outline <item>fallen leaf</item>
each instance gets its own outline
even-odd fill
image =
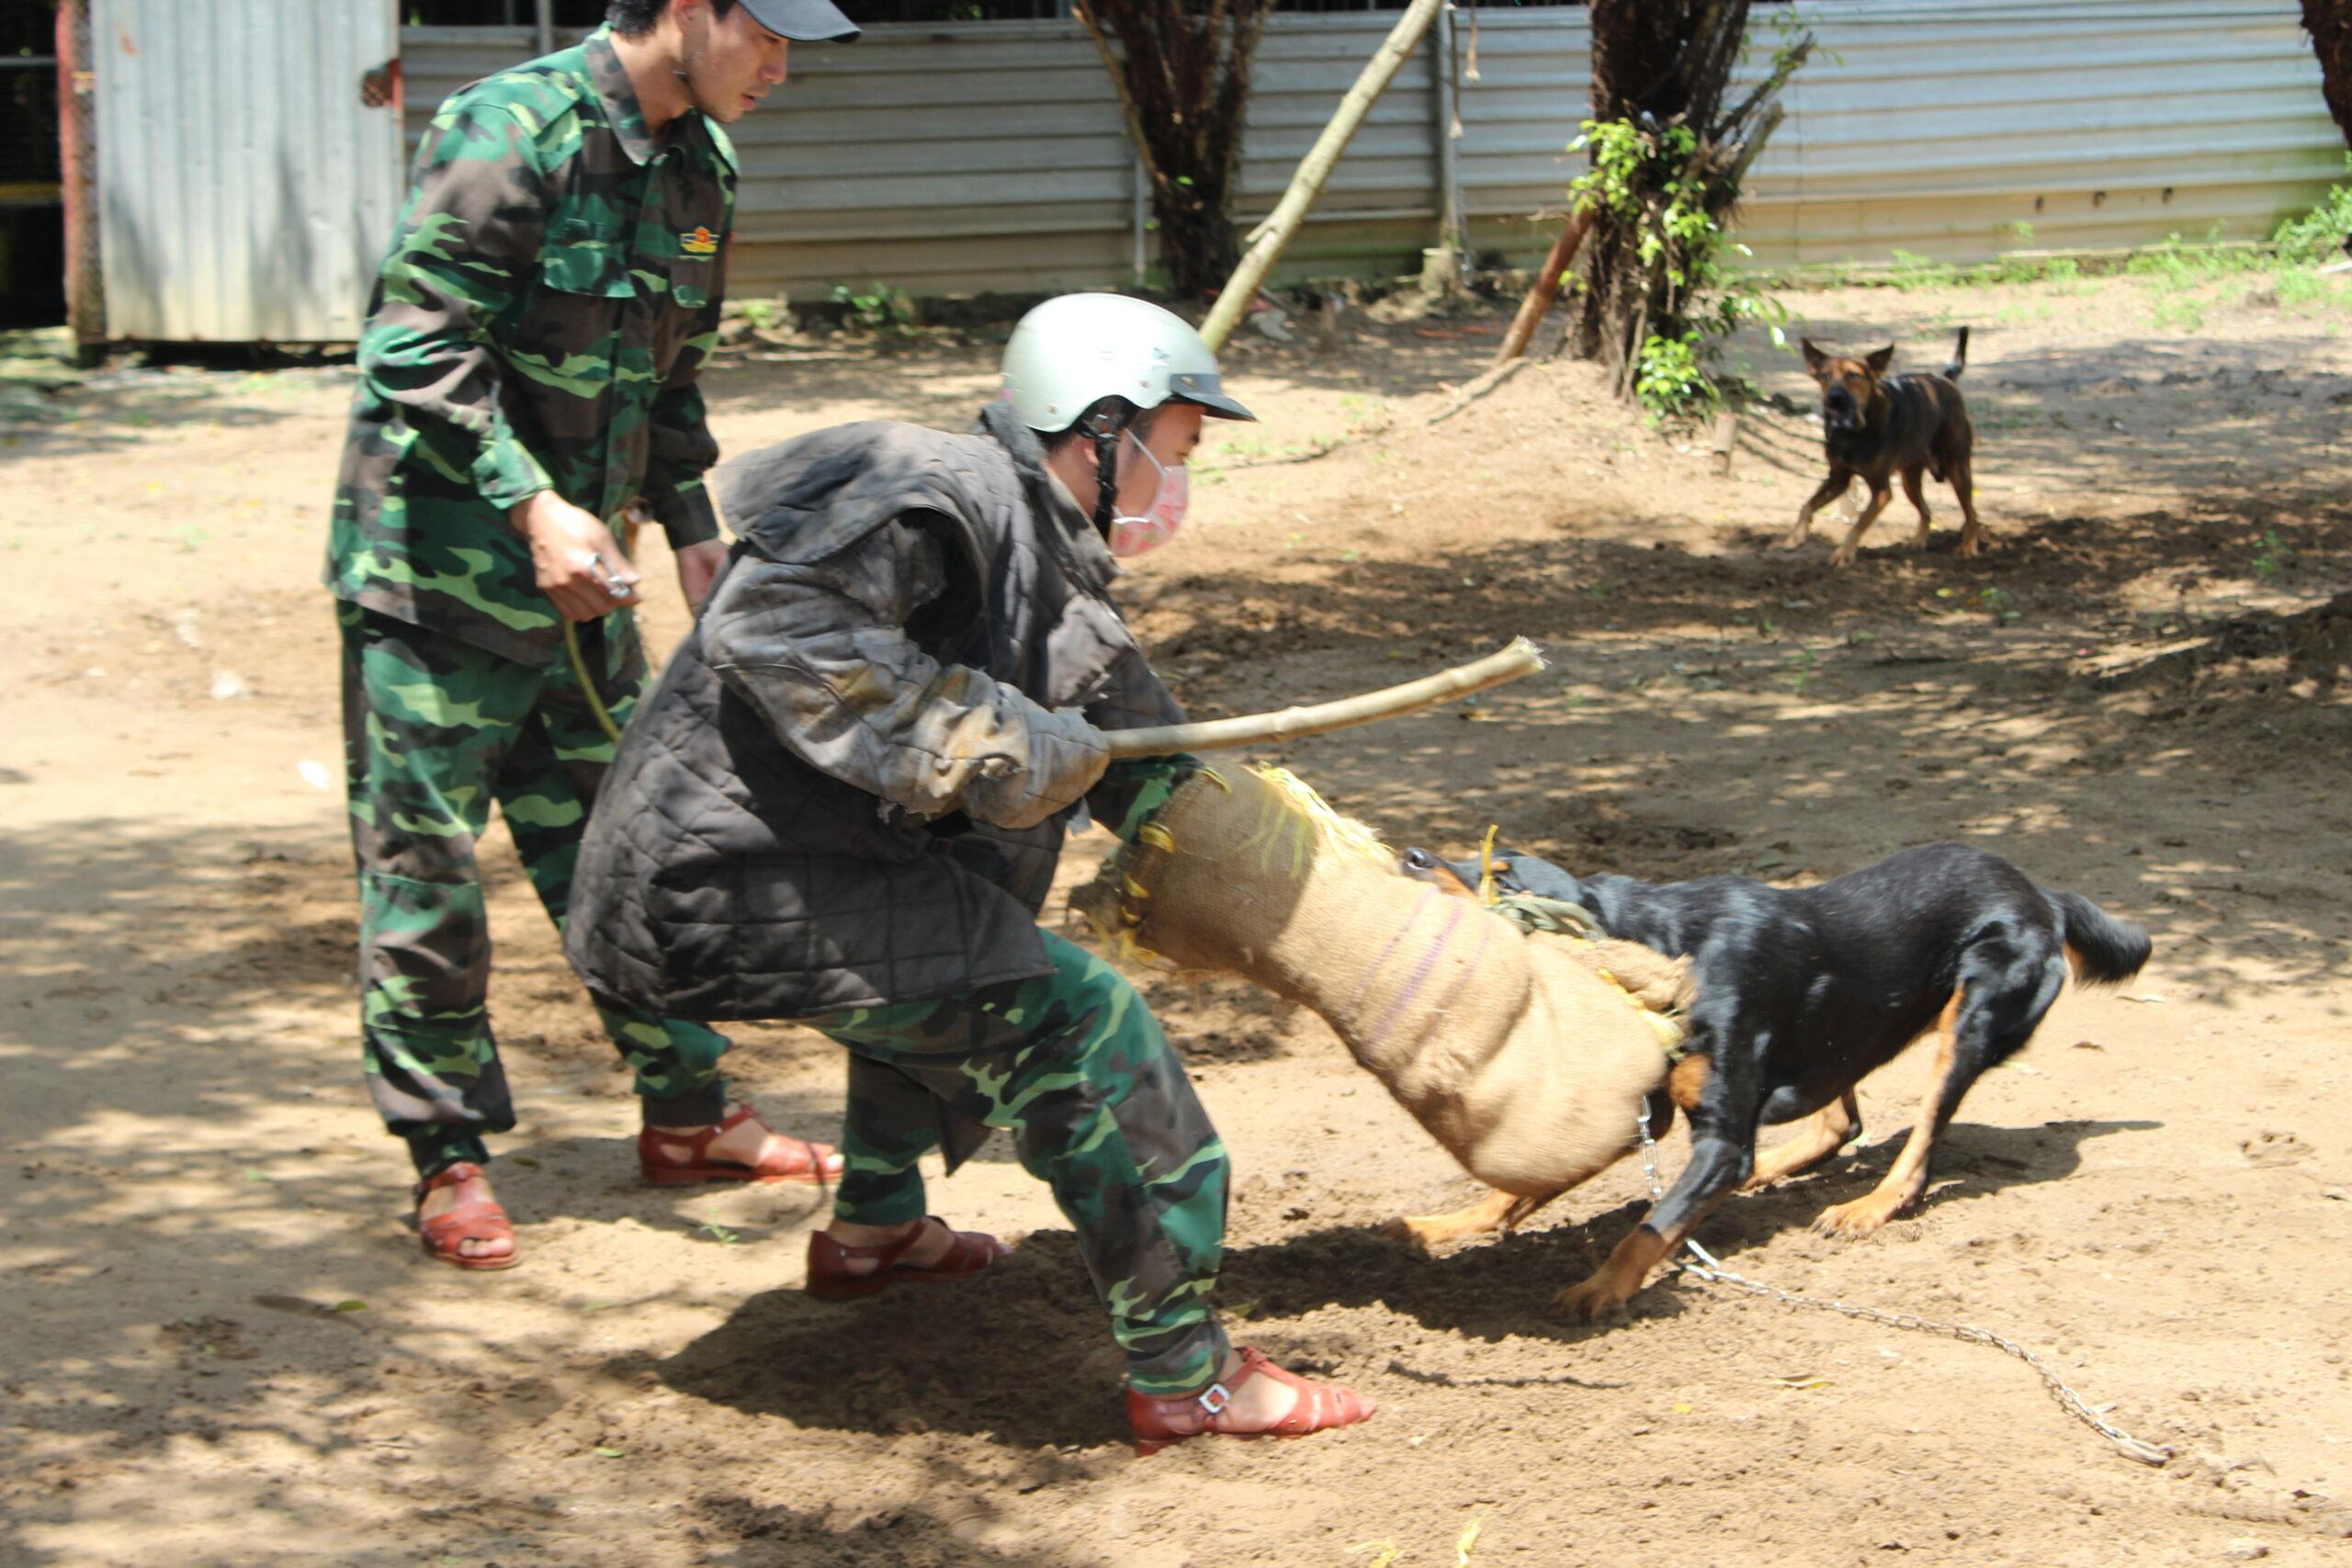
[[[1455,1543],[1456,1560],[1456,1568],[1470,1568],[1471,1559],[1470,1553],[1483,1528],[1484,1519],[1483,1517],[1473,1520],[1464,1530]]]
[[[625,1451],[614,1449],[601,1447],[593,1450],[596,1456],[610,1459],[617,1459],[625,1457]]]
[[[348,1299],[335,1303],[332,1309],[334,1313],[343,1314],[362,1312],[368,1310],[365,1303],[357,1299]]]
[[[1678,1415],[1686,1415],[1692,1412],[1693,1408],[1691,1404],[1685,1402],[1679,1402],[1673,1405],[1673,1412]]]
[[[535,1156],[524,1153],[508,1156],[509,1162],[520,1168],[529,1169],[538,1168],[541,1162]]]
[[[271,1310],[333,1321],[342,1321],[335,1307],[300,1297],[281,1294],[259,1294],[251,1299],[255,1304]]]
[[[2086,1039],[2075,1043],[2073,1049],[2083,1050],[2101,1051],[2105,1048],[2097,1042]]]
[[[1806,1390],[1834,1386],[1831,1379],[1815,1374],[1794,1374],[1768,1380],[1776,1386],[1792,1390]]]
[[[2162,1004],[2166,998],[2160,994],[2151,993],[2125,994],[2120,999],[2131,1002],[2145,1004]]]

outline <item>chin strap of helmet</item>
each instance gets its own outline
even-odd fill
[[[1084,422],[1093,443],[1098,489],[1091,522],[1107,542],[1115,511],[1118,487],[1117,460],[1121,439],[1137,412],[1121,400],[1097,410]]]

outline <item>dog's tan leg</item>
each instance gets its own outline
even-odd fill
[[[1833,1103],[1815,1112],[1795,1134],[1758,1154],[1753,1172],[1740,1190],[1751,1191],[1814,1167],[1845,1146],[1860,1125],[1859,1106],[1853,1091],[1849,1089]]]
[[[1834,569],[1849,568],[1856,558],[1861,539],[1892,501],[1893,493],[1891,487],[1880,488],[1874,486],[1868,504],[1854,523],[1849,532],[1833,552],[1830,563]]]
[[[1865,1197],[1829,1208],[1815,1219],[1814,1228],[1821,1233],[1860,1237],[1874,1233],[1923,1194],[1928,1177],[1929,1157],[1944,1116],[1943,1107],[1955,1057],[1954,1022],[1962,1003],[1963,991],[1956,989],[1939,1020],[1937,1049],[1928,1092],[1909,1140],[1879,1186]]]
[[[1498,1190],[1462,1209],[1434,1215],[1397,1218],[1384,1227],[1385,1233],[1429,1250],[1455,1241],[1499,1233],[1527,1218],[1550,1199],[1523,1199]]]
[[[1781,540],[1781,547],[1792,549],[1801,547],[1809,536],[1813,518],[1822,507],[1838,499],[1848,491],[1854,476],[1851,470],[1834,466],[1829,475],[1802,506],[1793,527]]]
[[[1645,1284],[1652,1271],[1680,1247],[1685,1237],[1720,1204],[1720,1199],[1692,1214],[1670,1235],[1662,1234],[1645,1224],[1640,1224],[1615,1247],[1600,1267],[1588,1279],[1557,1293],[1552,1303],[1555,1314],[1574,1320],[1593,1321],[1620,1310]]]
[[[1957,457],[1948,468],[1950,480],[1962,512],[1964,523],[1958,547],[1958,553],[1962,556],[1974,556],[1986,547],[1982,527],[1974,504],[1973,491],[1973,475],[1970,457],[1963,455]]]
[[[1903,471],[1902,481],[1905,496],[1917,513],[1917,525],[1912,546],[1915,550],[1924,550],[1929,540],[1931,519],[1930,510],[1922,489],[1923,468],[1912,468]]]

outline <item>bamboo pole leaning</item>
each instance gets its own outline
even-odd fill
[[[1293,739],[1380,721],[1445,701],[1472,694],[1547,668],[1539,648],[1523,636],[1481,660],[1406,683],[1324,704],[1223,719],[1105,732],[1113,760],[1166,755],[1176,752],[1230,749]]]
[[[1266,276],[1304,221],[1347,145],[1371,108],[1430,28],[1445,0],[1413,0],[1366,66],[1300,164],[1276,209],[1245,238],[1248,247],[1200,330],[1212,351],[1221,347],[1255,298]]]
[[[1594,220],[1594,207],[1581,204],[1569,214],[1561,233],[1523,299],[1493,361],[1494,367],[1503,367],[1524,355],[1539,326],[1556,299],[1567,272]]]

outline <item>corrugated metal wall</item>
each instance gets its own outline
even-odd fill
[[[358,99],[362,72],[389,60],[399,47],[395,0],[96,0],[91,36],[96,86],[99,227],[108,336],[161,341],[312,341],[356,336],[372,277],[400,202],[402,130],[391,107],[364,108]]]
[[[2287,0],[1943,0],[1936,5],[1839,6],[1822,13],[1821,34],[1838,57],[1807,64],[1791,86],[1791,120],[1760,160],[1742,237],[1770,261],[1881,260],[1896,248],[1948,259],[1975,261],[2011,249],[2111,250],[2159,242],[2175,231],[2193,239],[2267,237],[2284,214],[2310,208],[2345,171],[2344,141],[2324,107],[2316,62]]]
[[[2344,160],[2292,0],[1850,0],[1801,7],[1824,46],[1786,97],[1791,113],[1753,175],[1741,235],[1764,265],[1886,261],[1895,249],[1963,262],[2019,249],[2113,249],[2187,236],[2256,237],[2322,195]],[[1136,172],[1092,46],[1069,23],[876,27],[855,46],[800,50],[782,98],[737,126],[745,163],[733,288],[739,294],[875,278],[920,293],[1125,284],[1132,279]],[[1588,107],[1589,31],[1580,10],[1483,11],[1476,21],[1476,75],[1460,85],[1459,179],[1473,247],[1532,264],[1551,236],[1531,215],[1555,209],[1580,163],[1564,152]],[[1437,73],[1426,48],[1374,108],[1283,267],[1287,275],[1409,272],[1438,229]],[[1394,16],[1282,16],[1264,37],[1240,182],[1244,224],[1270,209],[1331,110],[1394,20]],[[441,95],[530,49],[528,29],[411,29],[406,36],[412,139]],[[1456,13],[1455,51],[1468,66],[1474,35],[1467,13]]]
[[[2115,249],[2184,235],[2254,238],[2323,193],[2344,162],[2290,0],[1855,0],[1803,8],[1826,47],[1792,86],[1789,117],[1754,175],[1741,232],[1761,263],[1883,262],[1896,250],[1976,261],[2012,249]],[[409,28],[399,36],[408,80],[405,133],[356,102],[357,75],[392,52],[393,0],[96,0],[101,205],[109,336],[296,341],[356,335],[374,264],[396,211],[404,157],[436,102],[465,82],[535,51],[529,28]],[[1069,23],[876,27],[857,46],[801,50],[784,99],[738,125],[745,168],[732,289],[750,294],[878,278],[919,294],[1126,284],[1135,276],[1137,178],[1099,61]],[[1579,11],[1487,12],[1456,18],[1463,134],[1453,144],[1473,247],[1532,262],[1577,164],[1564,151],[1586,108],[1589,37]],[[1374,109],[1283,265],[1285,275],[1408,272],[1438,231],[1440,60],[1425,49]],[[1240,185],[1243,222],[1262,215],[1394,17],[1279,17],[1264,39]]]

